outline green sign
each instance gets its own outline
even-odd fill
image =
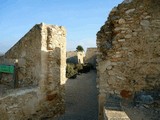
[[[14,66],[4,65],[0,65],[0,72],[9,73],[14,73]]]

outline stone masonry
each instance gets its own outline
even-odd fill
[[[83,52],[71,51],[69,51],[65,54],[67,54],[67,61],[66,59],[67,63],[71,63],[78,64],[78,63],[83,64],[84,62],[85,53]]]
[[[17,59],[19,68],[18,73],[19,88],[12,91],[3,97],[0,98],[0,118],[4,120],[22,120],[35,118],[37,119],[41,119],[55,116],[60,113],[64,112],[64,85],[66,81],[65,75],[66,63],[66,32],[64,27],[60,26],[47,25],[42,23],[36,25],[9,50],[5,55],[5,59]]]
[[[75,51],[67,51],[66,54],[66,59],[67,57],[66,62],[69,63],[73,63],[77,64],[78,62],[77,56],[77,52]]]
[[[102,115],[104,99],[106,95],[111,94],[115,94],[121,97],[125,97],[132,98],[135,92],[156,89],[157,91],[160,87],[160,37],[160,0],[125,0],[123,3],[112,9],[109,15],[108,19],[97,34],[97,42],[98,52],[97,59],[98,65],[97,69],[98,76],[97,80],[99,89],[99,97],[100,115]]]
[[[87,48],[86,54],[85,57],[85,63],[89,63],[90,64],[95,68],[96,68],[96,60],[97,56],[96,58],[97,50],[97,48]]]

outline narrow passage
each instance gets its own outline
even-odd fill
[[[63,115],[59,118],[56,120],[98,120],[98,106],[97,95],[96,80],[96,71],[93,70],[88,73],[84,73],[80,75],[78,75],[76,79],[68,79],[66,83],[66,111],[64,115]]]

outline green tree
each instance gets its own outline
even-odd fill
[[[84,50],[82,46],[80,45],[79,44],[76,48],[76,51],[79,52],[83,52]]]

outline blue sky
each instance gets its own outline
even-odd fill
[[[5,52],[11,47],[21,38],[36,24],[43,22],[47,24],[51,24],[55,25],[64,26],[67,30],[67,50],[75,50],[77,45],[82,45],[85,49],[88,47],[95,47],[96,45],[96,34],[107,19],[109,13],[112,8],[122,2],[124,0],[0,0],[0,52]]]

